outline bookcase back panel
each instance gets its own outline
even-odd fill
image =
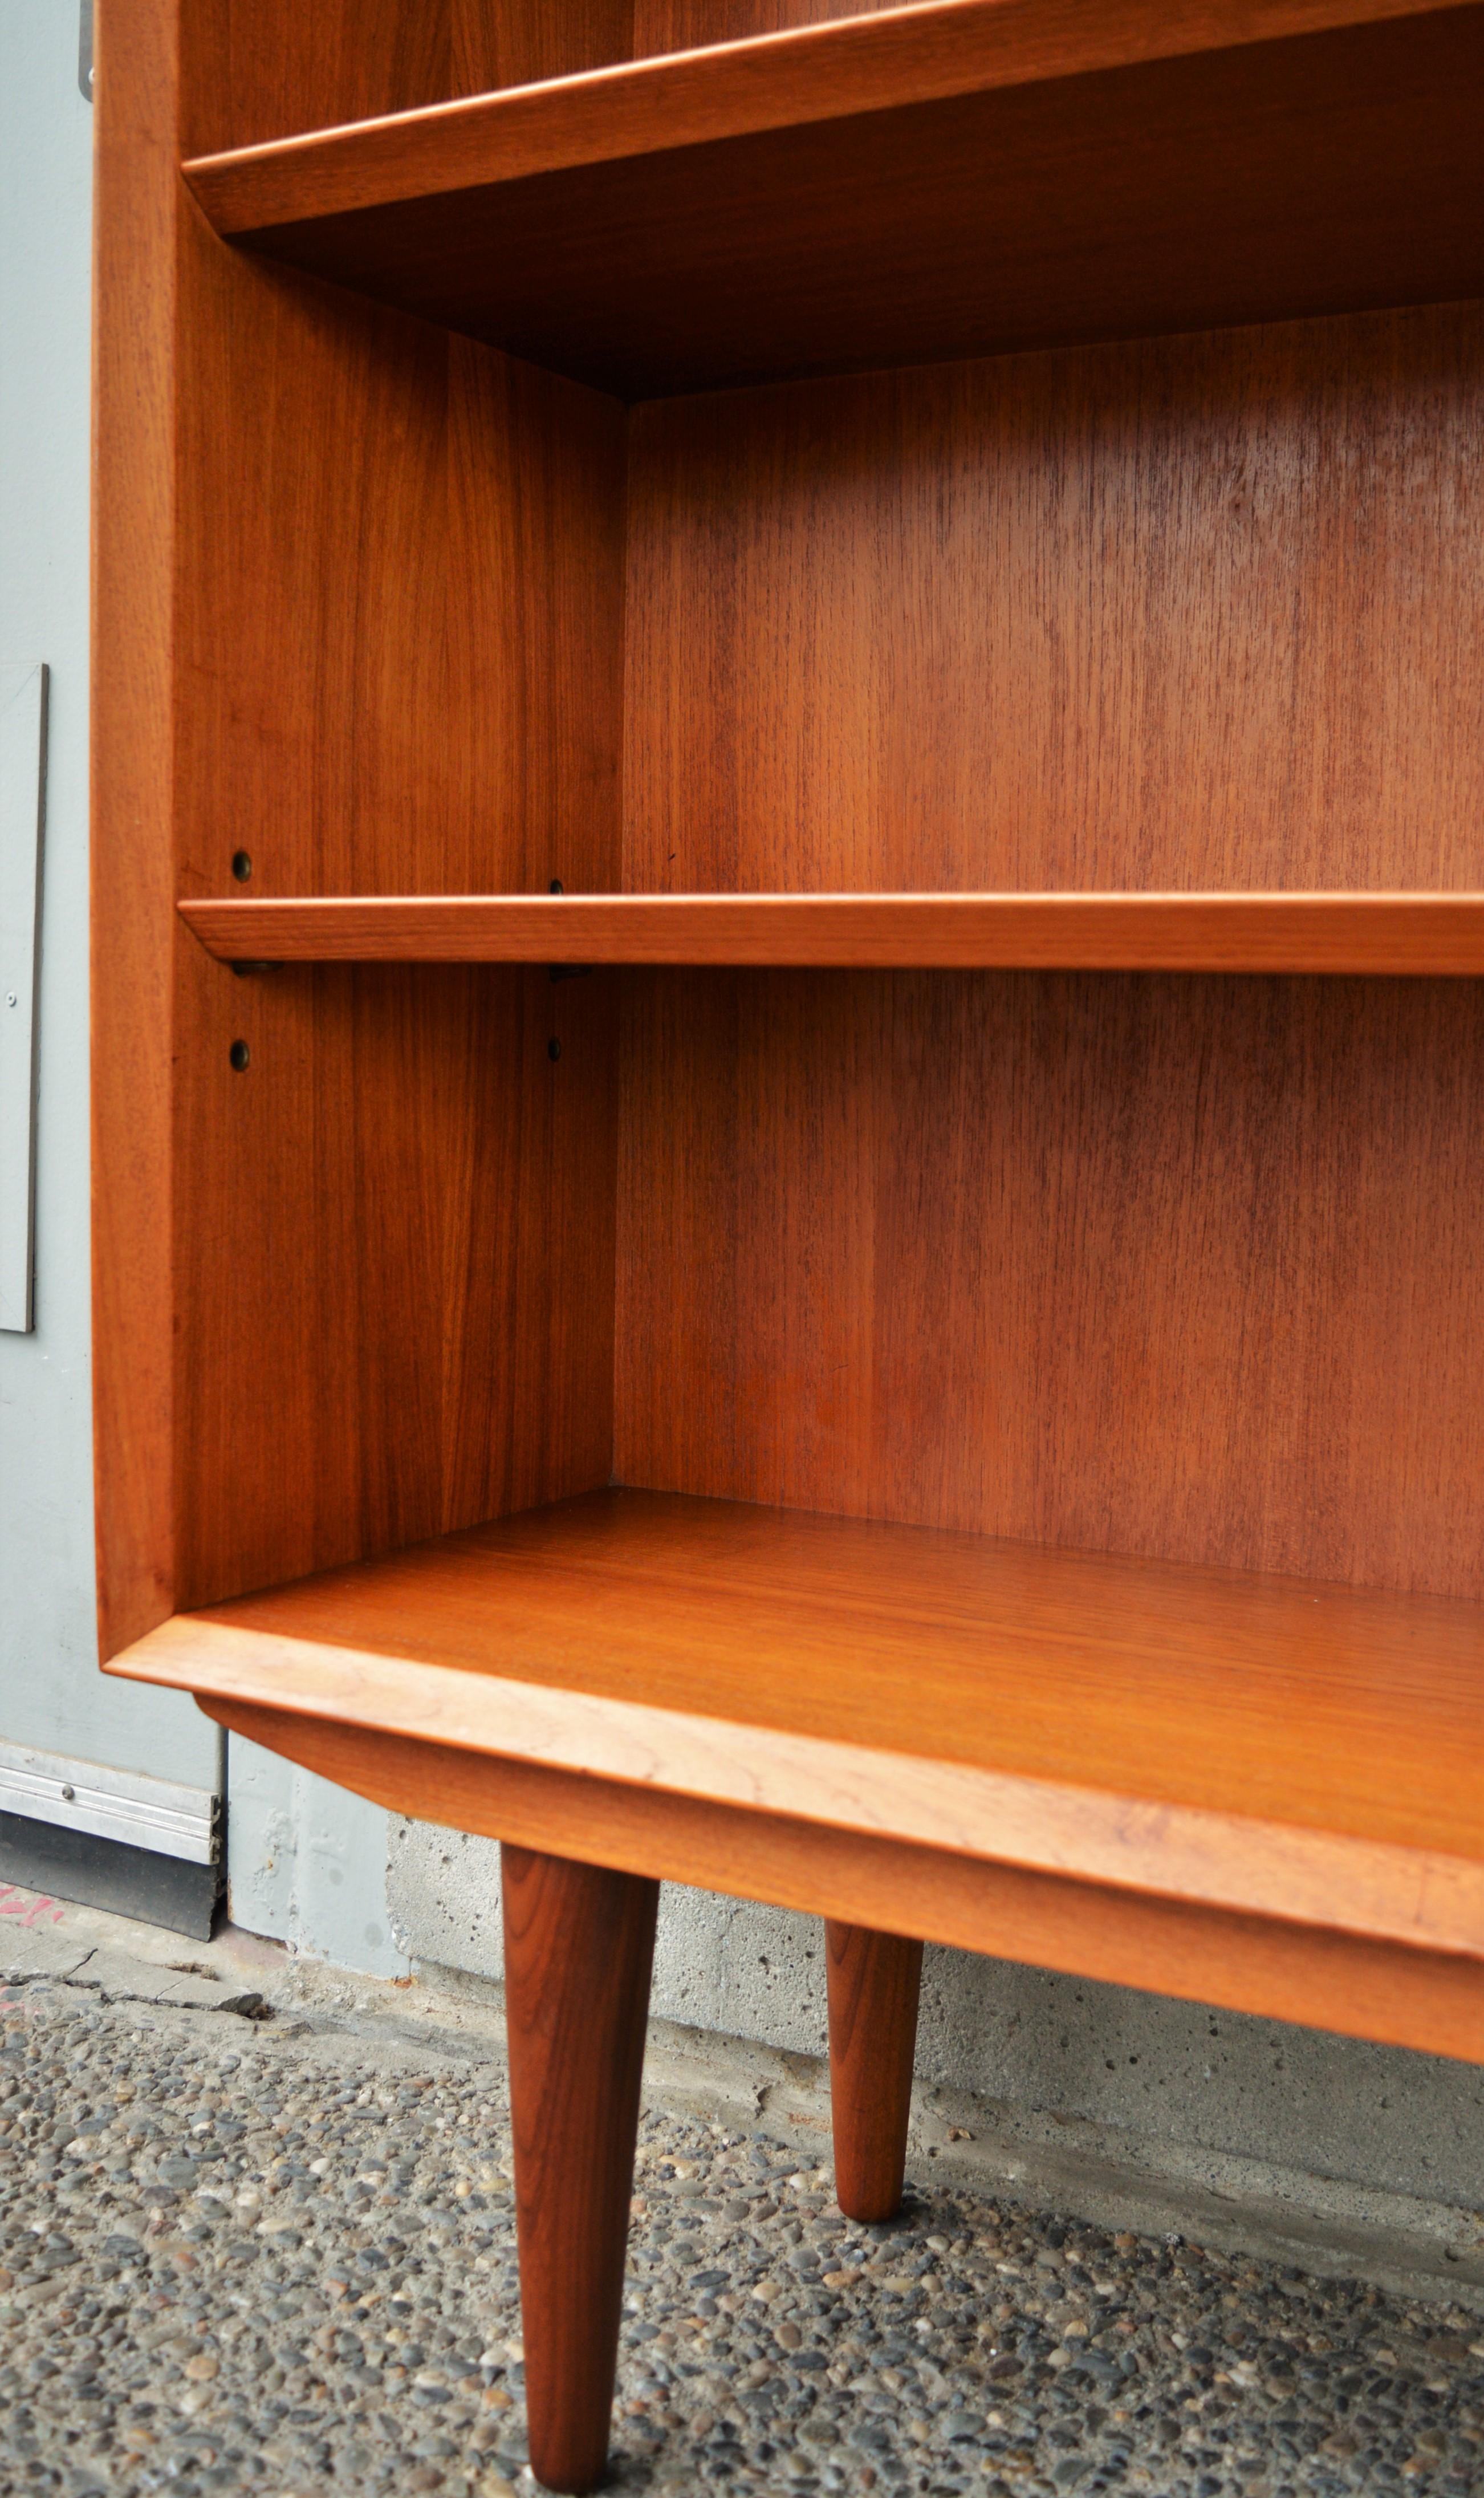
[[[1484,1202],[1484,997],[1476,984],[996,974],[627,974],[620,1151],[616,1475],[623,1484],[983,1531],[1027,1541],[1484,1597],[1484,1418],[1476,1355],[1484,1314],[1477,1207]]]
[[[632,889],[1476,886],[1484,880],[1484,574],[1476,556],[1484,531],[1484,306],[1466,304],[1058,352],[648,404],[631,418],[625,882]]]

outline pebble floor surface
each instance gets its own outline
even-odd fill
[[[452,2055],[398,2059],[277,2022],[110,2006],[72,1988],[38,1983],[0,1992],[0,2490],[9,2493],[258,2490],[288,2498],[329,2490],[528,2492],[508,2128],[496,2068]],[[1177,2498],[1282,2498],[1297,2492],[1484,2491],[1484,2330],[1477,2317],[1168,2240],[1111,2233],[951,2189],[914,2199],[891,2227],[858,2229],[834,2209],[828,2175],[762,2133],[650,2114],[642,2129],[615,2437],[617,2489],[1042,2494],[1138,2491]]]

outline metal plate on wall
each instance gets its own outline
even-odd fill
[[[75,1760],[0,1741],[0,1812],[18,1815],[196,1863],[216,1863],[221,1853],[221,1799],[216,1793],[112,1767]]]
[[[33,1325],[35,1143],[37,1076],[36,994],[39,954],[42,846],[45,806],[47,671],[44,665],[0,669],[0,1330],[27,1332]]]

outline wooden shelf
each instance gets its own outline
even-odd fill
[[[1411,0],[1130,0],[1093,9],[1028,0],[946,0],[439,105],[189,162],[185,176],[221,235],[632,399],[756,379],[1471,296],[1484,292],[1484,7]]]
[[[1484,1957],[1484,1607],[1010,1545],[987,1539],[630,1490],[598,1492],[170,1621],[111,1662],[111,1671],[193,1689],[211,1705],[252,1704],[744,1809],[1438,1952]]]
[[[228,962],[462,962],[1089,969],[1398,975],[1484,974],[1484,894],[1014,894],[427,896],[181,902],[180,915],[211,955]]]

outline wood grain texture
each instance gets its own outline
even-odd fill
[[[413,10],[394,0],[320,0],[312,16],[286,0],[194,0],[180,14],[186,59],[179,136],[185,153],[252,144],[304,127],[304,114],[317,124],[355,120],[431,104],[450,93],[450,11],[445,0],[424,0]]]
[[[177,891],[235,895],[234,851],[251,854],[251,892],[546,888],[553,875],[600,886],[616,880],[621,669],[623,449],[621,412],[593,395],[229,252],[191,215],[181,252],[175,829]],[[180,951],[176,1014],[176,1589],[204,1600],[606,1480],[611,1457],[614,993],[601,981],[553,988],[541,977],[342,972],[239,982],[187,940]],[[263,78],[273,77],[274,23],[233,18]],[[364,29],[372,60],[384,36],[414,42],[413,13],[391,11]],[[245,1075],[228,1058],[236,1039],[252,1054]]]
[[[631,417],[624,887],[642,892],[1470,889],[1480,884],[1484,812],[1484,578],[1472,553],[1484,535],[1484,307],[1473,304],[1042,356],[646,406]]]
[[[230,861],[244,846],[252,857],[251,894],[547,890],[552,877],[593,889],[617,881],[624,466],[622,411],[598,396],[229,253],[197,226],[191,235],[192,349],[184,395],[178,663],[191,689],[180,728],[179,879],[186,896],[241,897]],[[253,410],[239,431],[220,425],[222,401]]]
[[[109,10],[98,27],[96,135],[91,651],[92,1369],[99,1628],[104,1654],[126,1645],[172,1611],[175,1583],[173,1534],[173,1258],[168,1216],[173,1192],[172,983],[174,862],[167,837],[172,802],[172,706],[174,298],[169,282],[176,188],[173,139],[178,78],[174,11],[161,0]]]
[[[1484,1611],[1475,1606],[1040,1551],[969,1537],[630,1492],[603,1492],[162,1624],[119,1665],[130,1674],[644,1782],[1120,1881],[1478,1949],[1483,1930],[1484,1831]],[[1418,1896],[1415,1850],[1438,1851],[1431,1888]]]
[[[945,0],[912,9],[805,8],[779,27],[783,41],[747,41],[745,50],[669,44],[670,58],[623,64],[543,95],[473,95],[428,109],[407,93],[401,103],[371,101],[378,77],[405,90],[427,85],[446,12],[425,13],[421,35],[426,58],[414,69],[398,63],[407,30],[397,10],[384,1],[369,15],[367,57],[347,74],[326,49],[317,64],[336,99],[321,124],[307,116],[280,140],[190,156],[184,171],[219,233],[236,234],[296,214],[323,215],[619,158],[1023,84],[1061,81],[1104,70],[1403,20],[1433,18],[1472,0],[1185,0],[1174,7],[1130,0],[1101,10],[1096,22],[1064,0]],[[217,16],[237,17],[248,48],[234,60],[243,97],[268,80],[282,84],[281,49],[287,3],[247,13],[240,0],[213,0]],[[295,83],[310,112],[314,88],[297,61]]]
[[[634,0],[633,52],[635,57],[742,41],[842,18],[867,16],[899,4],[897,0]]]
[[[376,1800],[648,1885],[662,1875],[809,1908],[878,1937],[927,1938],[1484,2061],[1484,1531],[1480,1522],[1484,1000],[1474,982],[821,967],[820,900],[843,964],[931,910],[1010,923],[1192,930],[1209,972],[1235,911],[1336,972],[1367,929],[1368,971],[1472,971],[1484,799],[1479,541],[1484,309],[1364,309],[1484,290],[1484,5],[1321,0],[974,0],[837,21],[833,0],[778,0],[793,36],[616,71],[673,0],[440,0],[433,9],[213,0],[115,0],[102,42],[95,890],[100,1594],[105,1652]],[[398,944],[521,929],[521,959],[318,960],[241,982],[192,937],[178,901],[218,940],[326,912],[353,948],[400,913]],[[1327,320],[715,396],[624,414],[619,395],[1322,310]],[[178,178],[178,159],[361,114],[374,125],[195,173],[222,221],[279,255],[228,248]],[[547,961],[626,959],[640,930],[720,948],[712,965],[553,984]],[[774,0],[674,0],[673,32],[761,31]],[[814,970],[727,970],[725,950],[793,932]],[[1291,1571],[1301,1584],[1211,1578],[1181,1563]],[[461,107],[440,97],[584,73]]]
[[[166,0],[120,0],[105,134],[109,233],[99,247],[100,483],[94,872],[100,1623],[106,1653],[192,1592],[199,1600],[606,1479],[611,1471],[614,998],[606,983],[374,973],[239,983],[183,934],[170,893],[234,894],[233,853],[251,855],[253,892],[616,882],[622,602],[623,420],[615,403],[227,252],[180,193],[172,130],[209,84],[229,19],[243,112],[270,110],[295,53],[274,54],[275,13],[188,12],[181,101]],[[410,79],[410,20],[364,12],[366,79]],[[322,68],[349,60],[326,16]]]
[[[348,123],[535,80],[571,75],[629,56],[632,39],[632,0],[318,0],[311,14],[290,0],[192,0],[184,20],[190,59],[180,142],[187,154],[252,145],[312,127]]]
[[[629,59],[633,46],[633,0],[564,0],[556,7],[549,0],[452,0],[452,78],[444,93],[455,97],[575,75]]]
[[[1150,975],[629,973],[620,1180],[616,1477],[629,1485],[979,1531],[1026,1542],[1484,1597],[1484,1425],[1472,1350],[1484,1330],[1484,1290],[1471,1207],[1484,1200],[1484,997],[1472,983],[1179,980]]]
[[[585,2492],[597,2486],[607,2460],[658,1893],[657,1882],[505,1844],[502,1854],[505,1994],[530,2462],[540,2483],[556,2492]]]
[[[553,875],[602,885],[617,854],[623,444],[612,403],[230,255],[202,228],[188,236],[175,664],[191,697],[176,707],[176,875],[185,893],[234,893],[233,852],[251,854],[253,891],[548,885]],[[176,1589],[203,1600],[607,1479],[611,1452],[614,997],[607,984],[367,971],[238,982],[182,934],[176,1012]],[[239,432],[220,425],[223,403],[253,406]],[[229,1063],[238,1039],[252,1055],[245,1075]]]
[[[1136,0],[1095,10],[1039,0],[957,0],[851,18],[192,161],[187,177],[219,232],[631,399],[743,381],[1472,295],[1484,291],[1483,179],[1475,139],[1484,70],[1484,11],[1473,5],[1339,7],[1317,0],[1174,7]]]
[[[825,1929],[830,2070],[837,2199],[843,2213],[859,2222],[872,2224],[890,2220],[900,2207],[903,2183],[923,1954],[922,1943],[828,1919]]]
[[[242,984],[219,967],[201,1006],[179,1098],[190,1139],[190,1192],[177,1264],[180,1324],[178,1584],[204,1601],[604,1481],[611,1469],[614,1106],[611,1003],[597,980],[553,988],[544,975],[369,971],[287,974]],[[233,1037],[246,1040],[252,1064],[238,1074],[228,1058]]]
[[[850,1708],[839,1673],[811,1675],[807,1695],[814,1722],[849,1721],[838,1738],[719,1716],[703,1674],[705,1611],[688,1658],[698,1705],[688,1712],[560,1681],[550,1657],[564,1626],[573,1646],[571,1600],[553,1635],[547,1607],[545,1646],[500,1614],[486,1652],[498,1658],[507,1638],[549,1667],[546,1682],[468,1672],[185,1615],[150,1633],[116,1670],[196,1693],[283,1707],[610,1780],[840,1829],[870,1833],[1067,1875],[1476,1958],[1484,1954],[1484,1876],[1470,1833],[1458,1856],[1422,1844],[1257,1820],[1244,1806],[1215,1810],[1135,1791],[1142,1766],[1135,1761],[1123,1794],[1083,1782],[1109,1776],[1100,1741],[1115,1698],[1085,1671],[1095,1691],[1081,1748],[1062,1732],[1060,1777],[1042,1766],[1058,1754],[993,1656],[968,1698],[938,1670],[924,1675],[925,1686],[974,1713],[1009,1693],[1006,1748],[1030,1760],[1029,1777],[872,1743],[870,1723]],[[1311,1784],[1301,1789],[1299,1810],[1310,1821],[1337,1804]],[[616,1645],[631,1655],[641,1644],[633,1628]],[[636,1666],[625,1679],[642,1695],[647,1690]],[[931,1654],[932,1631],[920,1629],[918,1648]]]
[[[1475,1962],[1079,1883],[900,1842],[666,1795],[207,1696],[201,1703],[215,1719],[398,1812],[598,1863],[1046,1967],[1484,2064],[1484,1993]]]
[[[474,896],[188,902],[179,906],[186,924],[218,962],[571,962],[614,964],[1015,967],[1460,975],[1484,973],[1484,896],[1474,895],[646,895],[537,899]]]

